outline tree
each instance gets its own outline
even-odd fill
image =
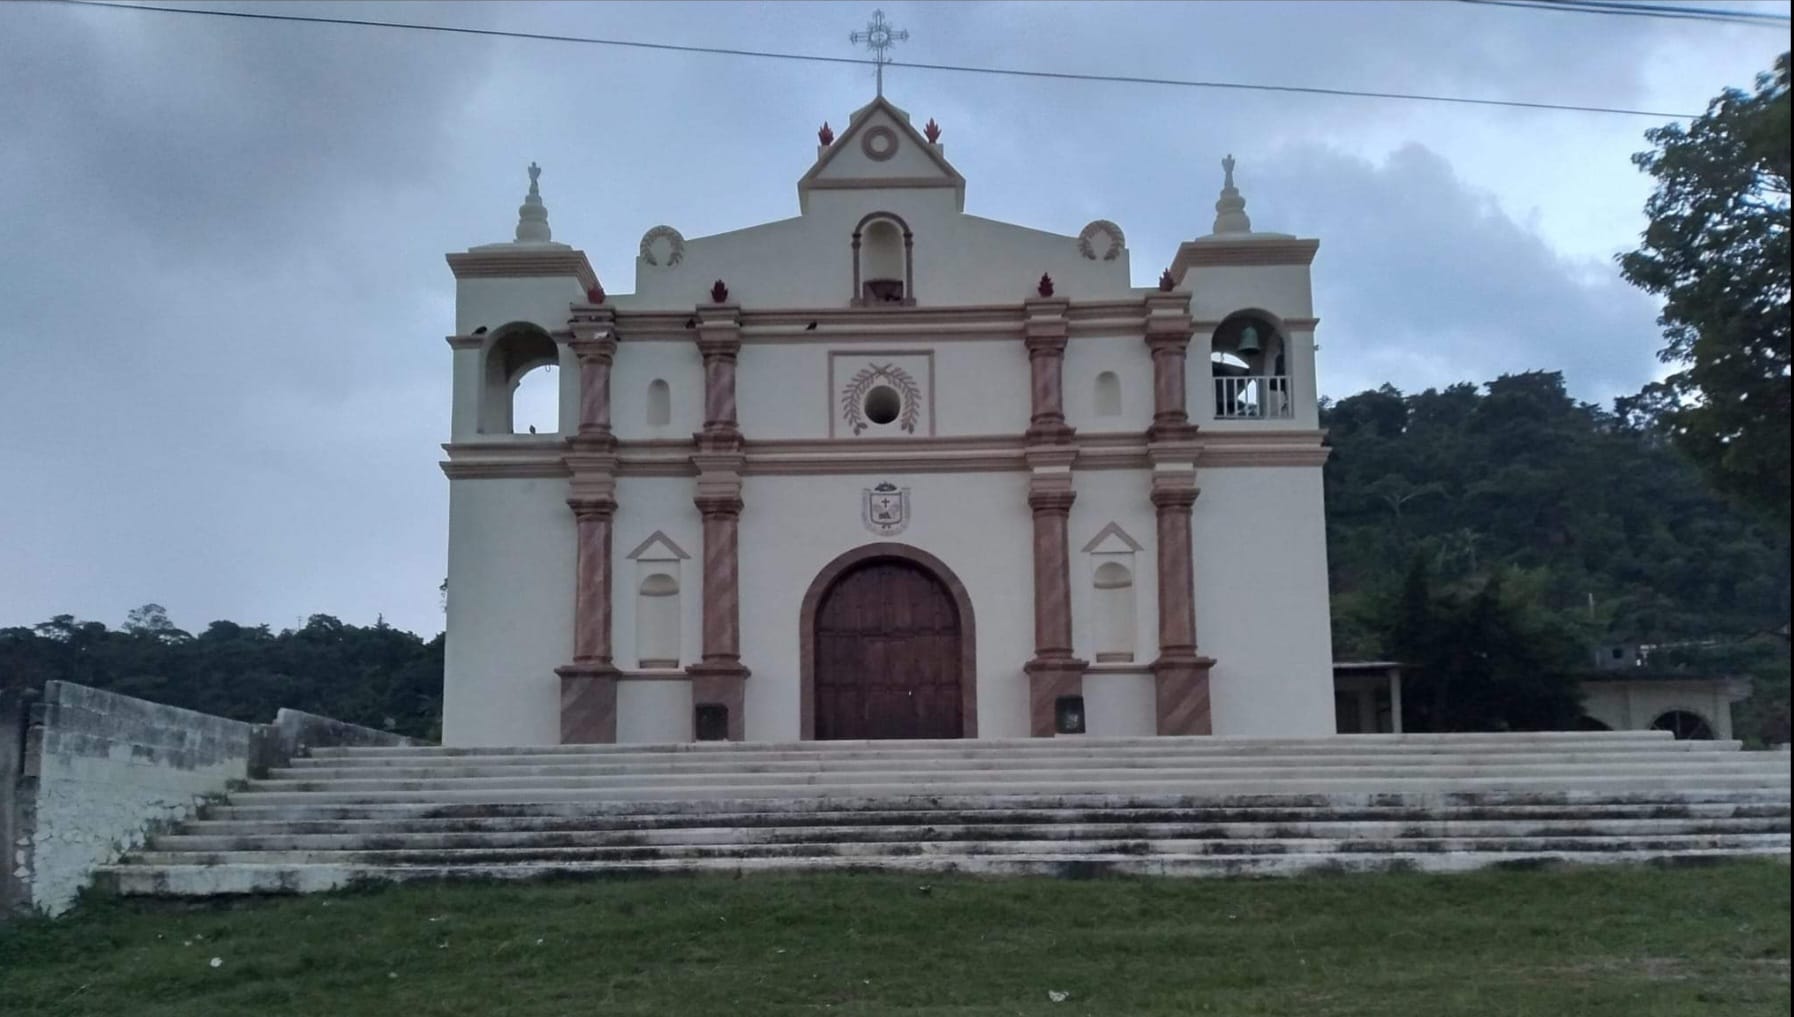
[[[1687,128],[1675,123],[1645,132],[1654,149],[1634,155],[1634,163],[1657,179],[1657,188],[1645,207],[1649,222],[1638,250],[1619,256],[1622,274],[1634,284],[1666,300],[1660,319],[1666,341],[1658,357],[1677,369],[1663,381],[1648,387],[1638,405],[1654,407],[1673,442],[1700,467],[1714,487],[1787,527],[1790,499],[1790,58],[1784,52],[1772,73],[1759,76],[1755,95],[1728,88]]]

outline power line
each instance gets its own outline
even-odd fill
[[[1689,20],[1785,29],[1790,21],[1789,16],[1768,13],[1714,8],[1659,5],[1611,0],[1458,0],[1464,3],[1562,12],[1644,17],[1678,20]]]
[[[888,65],[920,70],[1047,79],[1364,98],[1675,119],[1693,119],[1701,114],[1644,110],[1628,108],[1317,87],[1094,74],[895,61]],[[857,58],[677,44],[477,28],[344,18],[155,6],[97,0],[51,0],[58,3],[86,7],[249,20],[378,28],[537,41],[795,61],[872,66],[872,61]]]

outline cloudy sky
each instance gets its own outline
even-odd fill
[[[436,466],[448,424],[452,281],[442,253],[510,237],[528,161],[537,160],[556,238],[584,248],[610,290],[629,291],[638,237],[662,221],[693,237],[789,216],[822,120],[838,126],[873,93],[868,67],[30,3],[0,3],[0,627],[35,623],[62,612],[119,625],[130,607],[155,600],[192,631],[217,618],[287,627],[313,612],[437,633],[446,539],[446,482]],[[1656,119],[1282,94],[1052,81],[893,68],[886,91],[919,120],[938,119],[949,156],[968,179],[968,212],[1069,234],[1101,216],[1126,229],[1137,284],[1149,285],[1181,240],[1208,232],[1223,153],[1234,152],[1255,228],[1322,237],[1316,273],[1322,391],[1340,397],[1387,381],[1408,390],[1530,369],[1562,370],[1578,397],[1606,402],[1656,373],[1655,305],[1619,280],[1611,256],[1635,244],[1649,183],[1627,161]],[[1414,92],[1698,113],[1722,86],[1747,86],[1786,44],[1776,31],[1709,23],[1566,13],[1452,3],[950,4],[884,2],[889,19],[912,34],[896,55],[920,62]],[[211,10],[272,11],[840,56],[872,4],[338,4],[211,4]],[[1724,6],[1787,13],[1789,4],[1729,0]]]

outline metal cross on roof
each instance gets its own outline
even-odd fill
[[[850,34],[850,42],[857,44],[863,43],[873,51],[877,73],[877,94],[882,97],[882,76],[884,64],[891,62],[887,52],[897,42],[906,41],[910,34],[905,30],[895,30],[886,21],[882,10],[875,10],[873,18],[868,24],[866,31],[856,31]]]

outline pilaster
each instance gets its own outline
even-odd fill
[[[1198,653],[1193,591],[1192,509],[1199,493],[1194,468],[1193,448],[1172,446],[1148,453],[1154,458],[1151,495],[1157,518],[1159,654],[1152,667],[1155,680],[1156,729],[1159,735],[1204,735],[1212,733],[1209,676],[1214,660]]]
[[[1031,468],[1029,500],[1033,524],[1035,655],[1023,666],[1029,680],[1030,735],[1044,738],[1055,734],[1057,701],[1063,696],[1081,696],[1086,662],[1073,656],[1072,640],[1068,525],[1070,509],[1075,500],[1071,465],[1076,455],[1075,447],[1034,447],[1026,453]]]
[[[1066,313],[1070,301],[1063,299],[1042,298],[1025,301],[1024,331],[1030,366],[1031,416],[1026,436],[1030,444],[1064,444],[1071,441],[1075,430],[1066,424],[1063,405],[1063,359],[1069,331]]]
[[[702,710],[719,707],[726,711],[726,738],[736,741],[744,739],[744,683],[750,672],[740,662],[738,535],[744,459],[735,398],[735,367],[740,348],[740,310],[735,304],[699,306],[697,343],[705,365],[705,421],[692,462],[697,470],[695,501],[703,520],[702,660],[686,668],[691,678],[694,720]]]
[[[1187,293],[1149,293],[1145,299],[1146,309],[1145,341],[1151,351],[1154,374],[1154,416],[1148,435],[1150,441],[1186,440],[1194,436],[1196,429],[1189,421],[1185,380],[1187,351],[1193,328]]]
[[[572,662],[555,670],[561,680],[561,743],[608,743],[616,741],[616,684],[618,673],[613,661],[613,540],[617,462],[609,415],[611,370],[617,343],[614,327],[614,310],[601,305],[576,309],[569,324],[571,338],[565,340],[580,362],[578,430],[568,441],[564,459],[570,474],[568,504],[576,519],[576,576]]]

